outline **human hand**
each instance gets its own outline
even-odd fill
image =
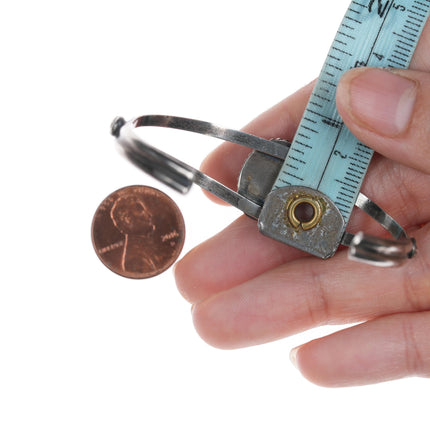
[[[193,318],[196,329],[207,342],[219,348],[238,348],[276,340],[320,325],[359,323],[336,333],[310,342],[292,351],[292,360],[305,377],[317,384],[327,386],[344,386],[368,384],[414,375],[430,377],[430,228],[430,56],[430,24],[426,25],[409,70],[355,69],[345,74],[338,86],[337,99],[338,109],[345,123],[358,139],[376,151],[363,185],[362,191],[394,217],[418,242],[418,254],[403,266],[395,269],[381,269],[349,261],[344,248],[329,260],[323,261],[265,237],[258,232],[256,221],[243,216],[217,235],[190,252],[176,266],[175,274],[179,290],[193,305]],[[312,89],[312,83],[285,100],[252,122],[244,131],[267,138],[280,137],[291,141]],[[206,159],[202,169],[231,188],[235,188],[238,174],[249,150],[226,142]],[[354,213],[347,230],[382,235],[377,224],[361,213]]]

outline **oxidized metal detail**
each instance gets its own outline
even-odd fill
[[[270,192],[282,166],[283,160],[268,154],[262,152],[258,150],[254,150],[247,158],[241,170],[238,182],[238,193],[257,204],[263,207],[266,197]],[[289,146],[289,142],[281,139],[271,139],[275,144],[288,150]]]
[[[317,256],[324,259],[331,257],[336,251],[341,241],[342,231],[344,221],[340,212],[334,203],[323,194],[310,188],[297,186],[289,186],[272,191],[267,197],[258,221],[258,226],[261,233],[267,236]],[[310,204],[314,210],[314,214],[309,221],[305,222],[299,220],[296,214],[297,207],[304,202]]]

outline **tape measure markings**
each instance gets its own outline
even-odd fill
[[[411,59],[417,42],[429,14],[430,0],[404,0],[400,2],[392,0],[370,0],[367,4],[353,1],[348,9],[334,40],[320,75],[305,111],[287,157],[273,188],[277,189],[286,186],[305,186],[324,193],[335,203],[347,223],[374,151],[357,140],[346,127],[337,111],[335,101],[337,84],[342,74],[352,68],[364,66],[407,68]]]

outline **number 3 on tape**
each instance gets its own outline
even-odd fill
[[[353,136],[343,123],[336,109],[336,87],[342,74],[352,68],[365,66],[403,68],[408,67],[422,30],[429,16],[430,0],[401,0],[391,1],[377,0],[363,1],[358,0],[351,3],[338,31],[287,156],[271,191],[265,201],[259,220],[259,229],[263,234],[322,258],[328,258],[335,253],[340,243],[349,242],[345,237],[345,229],[354,206],[360,198],[360,188],[373,154],[371,150]]]

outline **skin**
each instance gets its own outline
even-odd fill
[[[346,125],[358,138],[376,151],[361,190],[400,222],[417,241],[419,249],[417,256],[402,267],[394,269],[381,269],[349,261],[345,249],[340,249],[332,259],[323,261],[264,237],[258,232],[256,222],[243,216],[214,237],[203,243],[186,255],[176,266],[175,275],[179,291],[191,303],[194,324],[201,337],[212,346],[226,349],[250,346],[275,340],[322,325],[356,323],[353,326],[301,346],[292,351],[291,359],[306,379],[323,386],[348,386],[370,384],[410,376],[430,377],[430,214],[430,24],[426,25],[409,70],[386,71],[365,69],[356,69],[346,73],[338,84],[337,107]],[[313,87],[311,83],[252,121],[244,130],[265,138],[280,137],[291,141]],[[234,190],[240,170],[249,150],[226,142],[206,158],[201,169]],[[347,229],[380,235],[382,229],[373,221],[356,210]],[[404,84],[405,96],[411,101],[399,120],[394,121],[392,93]],[[381,79],[380,72],[390,80],[393,74],[401,83],[377,97],[372,97],[376,78]],[[377,114],[364,107],[372,105]]]

